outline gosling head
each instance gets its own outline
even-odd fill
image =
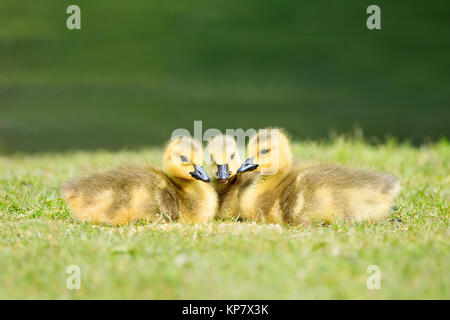
[[[164,170],[169,176],[189,180],[197,179],[206,182],[211,181],[202,166],[203,160],[203,149],[201,144],[193,138],[185,136],[182,136],[170,142],[166,149],[163,159],[163,164]]]
[[[207,147],[207,150],[210,156],[211,165],[211,169],[216,179],[222,184],[226,184],[229,180],[231,178],[236,175],[238,169],[239,169],[241,162],[239,157],[237,144],[234,138],[230,136],[226,135],[218,135],[209,140]]]
[[[279,129],[273,128],[266,129],[260,129],[257,134],[251,137],[247,149],[248,158],[237,171],[239,172],[243,172],[256,170],[263,175],[271,175],[278,174],[287,170],[292,166],[292,154],[289,141],[285,134]]]

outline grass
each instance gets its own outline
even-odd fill
[[[449,1],[441,0],[429,4],[402,0],[382,3],[382,30],[370,31],[365,27],[366,9],[373,2],[356,0],[338,3],[328,0],[309,1],[232,0],[211,2],[200,0],[114,2],[77,0],[82,12],[82,31],[68,31],[65,25],[67,7],[73,0],[28,2],[26,7],[16,0],[2,0],[0,10],[0,298],[438,298],[450,298],[448,222],[449,144],[439,138],[450,136],[449,118],[448,59],[450,49],[448,16]],[[138,149],[150,143],[159,146],[173,128],[192,128],[193,120],[203,120],[203,128],[256,128],[270,125],[284,127],[296,138],[326,139],[330,128],[339,133],[351,131],[356,124],[364,128],[366,136],[379,142],[390,136],[419,145],[426,140],[439,141],[420,148],[391,140],[378,146],[341,138],[321,143],[306,142],[295,145],[296,158],[325,160],[393,172],[401,178],[404,187],[394,217],[382,223],[354,225],[342,223],[324,227],[286,227],[240,223],[213,222],[207,225],[131,225],[123,227],[91,226],[74,222],[59,196],[58,188],[65,179],[128,161],[160,163],[161,148]],[[66,289],[66,268],[71,265],[81,266],[83,284],[80,290]],[[367,266],[376,264],[382,271],[382,290],[366,289]],[[99,147],[120,151],[98,151]],[[93,150],[78,153],[69,149]]]
[[[48,153],[30,155],[22,154],[0,156],[0,298],[79,299],[91,298],[202,299],[302,299],[306,298],[371,299],[427,298],[450,299],[450,277],[448,271],[450,261],[448,191],[450,168],[450,146],[446,140],[418,148],[392,141],[374,147],[359,141],[337,138],[327,143],[306,142],[294,144],[296,158],[324,160],[392,172],[401,178],[403,190],[397,202],[398,210],[390,219],[376,224],[337,223],[331,226],[314,226],[288,227],[250,223],[213,222],[203,225],[157,224],[141,224],[117,227],[80,224],[73,220],[59,196],[58,187],[68,178],[125,162],[148,162],[158,165],[161,158],[161,148],[148,148],[137,151]],[[67,268],[71,265],[79,265],[82,274],[81,289],[72,291],[66,288]],[[367,290],[367,268],[371,265],[380,266],[382,277],[380,290]]]

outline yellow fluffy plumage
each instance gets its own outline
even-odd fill
[[[237,171],[241,164],[237,144],[233,137],[226,135],[217,135],[208,141],[207,150],[209,154],[211,162],[211,170],[213,174],[212,184],[218,195],[218,218],[231,218],[235,219],[239,217],[240,211],[240,199],[243,192],[253,180],[257,174],[252,172],[237,175]]]
[[[393,200],[400,190],[400,185],[397,179],[390,174],[378,173],[331,164],[306,164],[292,165],[292,154],[288,138],[279,129],[263,129],[250,139],[248,147],[248,159],[239,170],[244,171],[255,169],[262,174],[243,193],[241,201],[242,214],[249,219],[271,223],[294,224],[307,224],[319,222],[331,223],[334,218],[347,219],[358,221],[375,221],[388,216]]]
[[[205,222],[214,217],[217,205],[217,197],[213,188],[208,183],[209,179],[202,167],[203,151],[201,144],[189,137],[181,137],[169,143],[165,151],[163,159],[164,172],[150,166],[137,166],[133,165],[120,167],[106,172],[93,174],[87,177],[73,180],[65,183],[61,189],[61,193],[76,219],[92,223],[105,223],[118,225],[141,219],[153,221],[159,217],[174,221],[178,220],[197,223]]]

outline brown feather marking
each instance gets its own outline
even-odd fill
[[[297,172],[290,172],[280,185],[280,201],[281,209],[283,213],[283,220],[285,224],[289,224],[293,222],[294,211],[293,213],[296,202],[298,195],[296,192],[297,184]]]

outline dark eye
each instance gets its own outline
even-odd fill
[[[233,160],[235,155],[234,152],[231,156],[231,160]]]
[[[182,162],[183,162],[187,163],[188,161],[186,157],[184,156],[180,156]]]
[[[212,155],[210,156],[211,158],[211,162],[215,163],[214,162],[214,160]]]
[[[259,152],[263,155],[264,155],[268,153],[270,151],[267,149],[263,149]]]

